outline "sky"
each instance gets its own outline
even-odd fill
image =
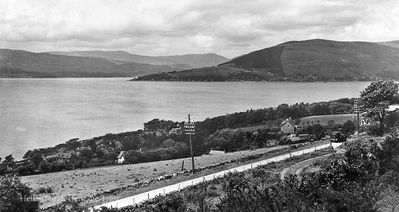
[[[54,51],[98,50],[123,50],[136,54],[153,56],[212,52],[231,58],[256,50],[268,47],[292,40],[303,40],[316,38],[346,41],[369,41],[373,42],[399,40],[399,1],[395,0],[234,0],[45,0],[0,0],[0,48],[21,49],[35,52]]]

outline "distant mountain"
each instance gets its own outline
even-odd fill
[[[379,42],[379,44],[385,45],[397,48],[399,48],[399,40],[395,40],[397,41],[382,42]]]
[[[279,80],[302,81],[368,80],[372,80],[378,78],[388,78],[399,79],[399,48],[392,47],[396,42],[388,43],[391,45],[367,42],[344,42],[316,39],[317,40],[296,41],[292,41],[256,51],[237,57],[216,67],[198,69],[194,69],[176,72],[156,74],[140,77],[136,80],[196,80],[200,81],[205,80],[210,81],[215,80],[220,81],[243,80]],[[223,74],[217,74],[222,70]]]
[[[222,56],[213,53],[205,54],[190,54],[184,55],[162,56],[147,56],[131,54],[127,52],[123,51],[81,51],[61,52],[48,52],[46,53],[61,55],[73,56],[86,57],[91,57],[102,58],[107,59],[112,62],[121,64],[122,63],[140,63],[158,65],[170,65],[183,64],[191,68],[197,68],[210,66],[214,66],[224,62],[228,62],[228,59]]]
[[[187,69],[189,66],[181,65],[156,65],[133,63],[126,63],[120,64],[112,62],[110,60],[102,58],[67,56],[63,55],[56,55],[45,53],[34,53],[26,51],[18,50],[0,49],[0,77],[136,77],[141,75],[172,71],[177,71]]]
[[[76,51],[64,52],[59,51],[55,52],[46,52],[50,54],[65,55],[70,56],[85,57],[89,57],[102,58],[107,59],[115,63],[139,63],[157,65],[168,65],[177,64],[172,62],[155,57],[138,55],[127,53],[129,52],[121,51]]]

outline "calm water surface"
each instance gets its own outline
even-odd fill
[[[369,82],[300,83],[288,82],[130,82],[125,78],[112,78],[100,79],[0,79],[0,158],[11,153],[17,157],[21,157],[28,149],[51,146],[76,137],[81,138],[88,138],[105,134],[134,130],[142,128],[144,122],[157,118],[177,120],[184,120],[187,112],[191,112],[196,120],[202,120],[209,117],[235,112],[278,105],[282,103],[311,102],[358,96],[360,91],[367,86]]]

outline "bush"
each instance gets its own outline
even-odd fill
[[[52,211],[57,212],[73,211],[73,212],[77,211],[76,212],[86,211],[88,209],[80,205],[78,201],[74,200],[71,196],[66,196],[64,201],[59,204],[55,206],[54,207]]]
[[[47,187],[46,190],[47,193],[53,193],[53,188],[49,187]]]
[[[368,125],[364,127],[363,126],[363,131],[364,131],[369,135],[377,136],[381,136],[383,133],[383,132],[379,125],[377,124],[371,124],[369,125]]]
[[[41,187],[37,190],[39,194],[47,193],[46,192],[46,188],[42,187]]]

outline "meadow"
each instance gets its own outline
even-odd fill
[[[91,168],[67,171],[36,175],[26,176],[21,178],[22,182],[25,183],[35,191],[35,198],[41,201],[40,208],[46,208],[61,202],[65,199],[66,196],[70,196],[75,199],[82,198],[99,193],[120,187],[122,187],[151,179],[157,178],[164,175],[180,172],[184,160],[184,169],[191,169],[191,158],[178,159],[154,162],[135,164],[122,165]],[[229,162],[229,161],[247,157],[253,155],[265,154],[271,151],[282,149],[288,146],[277,146],[274,147],[251,150],[241,151],[223,154],[208,155],[204,155],[195,158],[195,164],[196,168],[203,167],[207,167],[217,163]],[[52,188],[52,193],[40,193],[36,192],[41,188],[46,188],[48,187]]]

